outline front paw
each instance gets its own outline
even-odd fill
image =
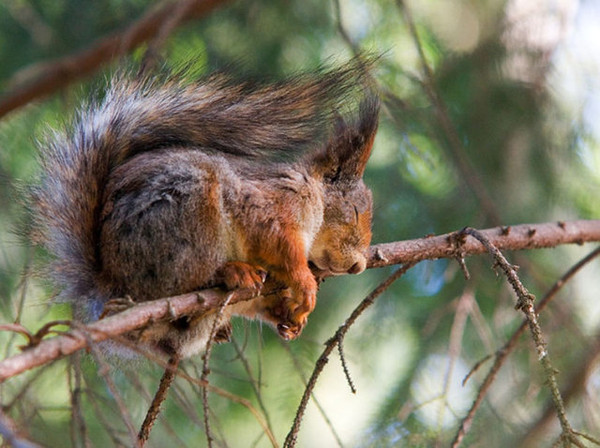
[[[303,290],[295,290],[288,288],[281,292],[275,305],[270,311],[276,323],[276,327],[279,334],[284,340],[292,340],[298,337],[306,325],[309,314],[312,312],[316,304],[316,287]]]
[[[216,278],[216,283],[224,284],[227,290],[242,289],[249,289],[254,290],[256,294],[261,291],[267,276],[267,272],[262,267],[238,261],[231,261],[226,263],[217,271]]]

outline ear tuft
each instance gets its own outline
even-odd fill
[[[351,123],[338,115],[335,122],[333,131],[328,143],[326,152],[327,166],[325,177],[331,182],[359,180],[362,176],[371,152],[378,125],[378,119],[380,102],[378,96],[373,90],[369,90],[360,103],[357,116]]]

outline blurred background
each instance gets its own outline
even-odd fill
[[[383,100],[380,129],[365,177],[374,194],[374,244],[449,232],[462,228],[599,218],[600,206],[600,3],[593,0],[330,0],[249,0],[221,3],[199,20],[186,20],[163,39],[160,53],[170,67],[186,64],[199,74],[226,67],[256,77],[277,77],[329,63],[347,61],[357,49],[382,55],[375,74]],[[344,340],[344,353],[357,394],[351,394],[338,357],[332,355],[318,383],[299,434],[298,447],[449,447],[492,362],[486,361],[463,386],[461,382],[474,365],[503,346],[523,320],[514,307],[514,296],[503,277],[497,276],[487,255],[466,259],[472,278],[466,281],[456,262],[444,260],[422,262],[391,287],[358,321]],[[48,130],[67,121],[77,106],[124,62],[116,53],[88,72],[73,66],[67,84],[4,112],[0,124],[0,323],[20,322],[34,332],[46,322],[71,316],[66,305],[47,306],[51,291],[31,275],[36,253],[24,242],[22,187],[37,173],[36,143]],[[210,382],[249,401],[263,414],[280,444],[288,432],[304,388],[323,346],[356,305],[392,271],[391,267],[325,281],[316,308],[300,340],[284,344],[270,328],[236,319],[233,342],[214,347]],[[124,33],[136,20],[164,3],[142,0],[0,0],[0,104],[59,60],[85,51],[113,33]],[[0,386],[1,408],[35,441],[45,446],[131,446],[116,400],[89,354],[77,360],[69,359],[21,375]],[[572,426],[586,433],[600,435],[600,262],[595,260],[574,277],[539,316]],[[552,446],[560,432],[533,344],[527,332],[502,366],[477,413],[463,447]],[[147,446],[205,446],[202,404],[198,387],[178,378]],[[540,298],[564,272],[593,249],[592,245],[507,253],[529,290]],[[272,446],[248,408],[211,393],[210,416],[216,447]],[[163,371],[158,365],[144,361],[112,368],[110,374],[137,428],[141,422]],[[23,338],[0,332],[1,357],[16,353]],[[202,359],[185,360],[182,369],[199,379]],[[144,43],[122,57],[140,59],[148,45]],[[73,410],[84,418],[85,430],[75,428]],[[73,407],[73,388],[80,389],[79,404]]]

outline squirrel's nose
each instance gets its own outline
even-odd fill
[[[366,269],[366,261],[364,260],[360,260],[353,264],[347,271],[348,273],[353,274],[358,274],[362,272]]]

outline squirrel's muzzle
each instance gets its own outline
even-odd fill
[[[363,272],[366,268],[366,261],[363,257],[363,259],[356,262],[346,271],[350,274],[358,274]]]

